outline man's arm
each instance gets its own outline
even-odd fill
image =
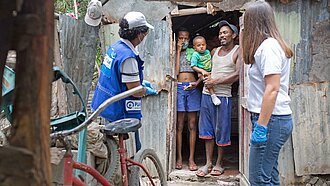
[[[213,58],[213,56],[217,48],[213,48],[211,52],[210,53]]]

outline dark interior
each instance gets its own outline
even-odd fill
[[[190,44],[192,44],[192,40],[195,36],[200,35],[206,38],[209,50],[220,45],[219,43],[218,36],[219,28],[217,23],[222,20],[225,20],[234,25],[239,29],[239,17],[243,14],[238,11],[234,11],[226,12],[221,11],[217,12],[217,14],[213,16],[214,15],[206,14],[201,14],[185,16],[175,17],[172,18],[172,27],[173,33],[177,34],[177,32],[180,27],[184,27],[188,29],[189,30],[191,35]],[[236,42],[237,42],[238,45],[238,39]]]
[[[185,27],[189,30],[191,35],[190,44],[192,48],[192,39],[197,35],[201,35],[206,38],[208,47],[210,51],[214,48],[220,46],[218,38],[219,27],[218,27],[217,23],[222,20],[226,20],[239,28],[239,17],[243,14],[238,11],[234,11],[228,12],[219,11],[216,15],[202,14],[192,15],[188,16],[174,17],[172,19],[173,28],[172,26],[173,33],[177,34],[177,30],[181,27]],[[232,91],[232,102],[233,106],[232,115],[232,127],[231,138],[232,142],[231,146],[225,147],[224,152],[224,166],[226,169],[225,174],[232,175],[237,175],[239,166],[239,153],[238,116],[238,89],[239,83],[237,82],[233,84]],[[183,147],[182,151],[183,159],[183,168],[188,170],[187,166],[189,154],[189,131],[185,123],[183,134]],[[204,141],[198,138],[196,142],[195,161],[199,167],[205,164],[206,161],[205,156],[205,152]],[[213,163],[215,165],[216,158],[216,154],[217,150],[215,146],[214,150]],[[192,8],[190,7],[180,7],[183,8]],[[238,44],[238,38],[235,42]]]

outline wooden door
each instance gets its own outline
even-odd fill
[[[239,83],[240,84],[239,93],[239,106],[240,104],[239,111],[239,170],[241,175],[240,180],[240,184],[243,185],[249,185],[248,178],[248,173],[249,151],[249,147],[250,137],[252,129],[249,112],[248,113],[247,107],[248,85],[249,84],[248,73],[250,66],[245,64],[242,62],[243,63],[241,67]],[[240,46],[242,46],[243,33],[242,31],[244,28],[243,21],[243,17],[242,15],[239,19],[241,29],[239,38],[240,42]],[[240,47],[240,56],[242,56],[242,47]]]

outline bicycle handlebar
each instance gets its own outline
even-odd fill
[[[83,107],[82,112],[84,112],[86,116],[88,116],[87,109],[85,102],[84,102],[82,97],[77,87],[69,76],[57,66],[55,66],[54,65],[53,70],[54,75],[53,82],[58,80],[59,79],[63,80],[61,81],[67,84],[71,84],[73,88],[73,94],[79,95],[78,96]]]
[[[105,108],[114,102],[118,101],[132,95],[142,91],[143,90],[143,86],[140,85],[140,86],[128,90],[112,97],[104,101],[84,122],[78,126],[72,129],[63,131],[56,132],[51,134],[50,137],[53,138],[57,138],[58,136],[62,136],[62,137],[70,135],[77,133],[90,124]]]

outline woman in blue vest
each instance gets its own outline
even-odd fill
[[[119,36],[122,38],[111,46],[109,48],[104,58],[100,74],[92,102],[91,107],[95,110],[107,99],[122,92],[136,87],[142,84],[145,88],[143,91],[127,98],[116,102],[107,107],[100,115],[110,122],[125,118],[134,118],[141,119],[141,97],[147,95],[151,95],[159,93],[147,82],[143,81],[143,67],[144,61],[142,61],[136,48],[144,39],[148,33],[148,29],[153,29],[153,26],[148,23],[147,22],[144,15],[139,12],[128,12],[120,22]],[[135,134],[136,146],[136,151],[138,151],[141,147],[138,130]]]

